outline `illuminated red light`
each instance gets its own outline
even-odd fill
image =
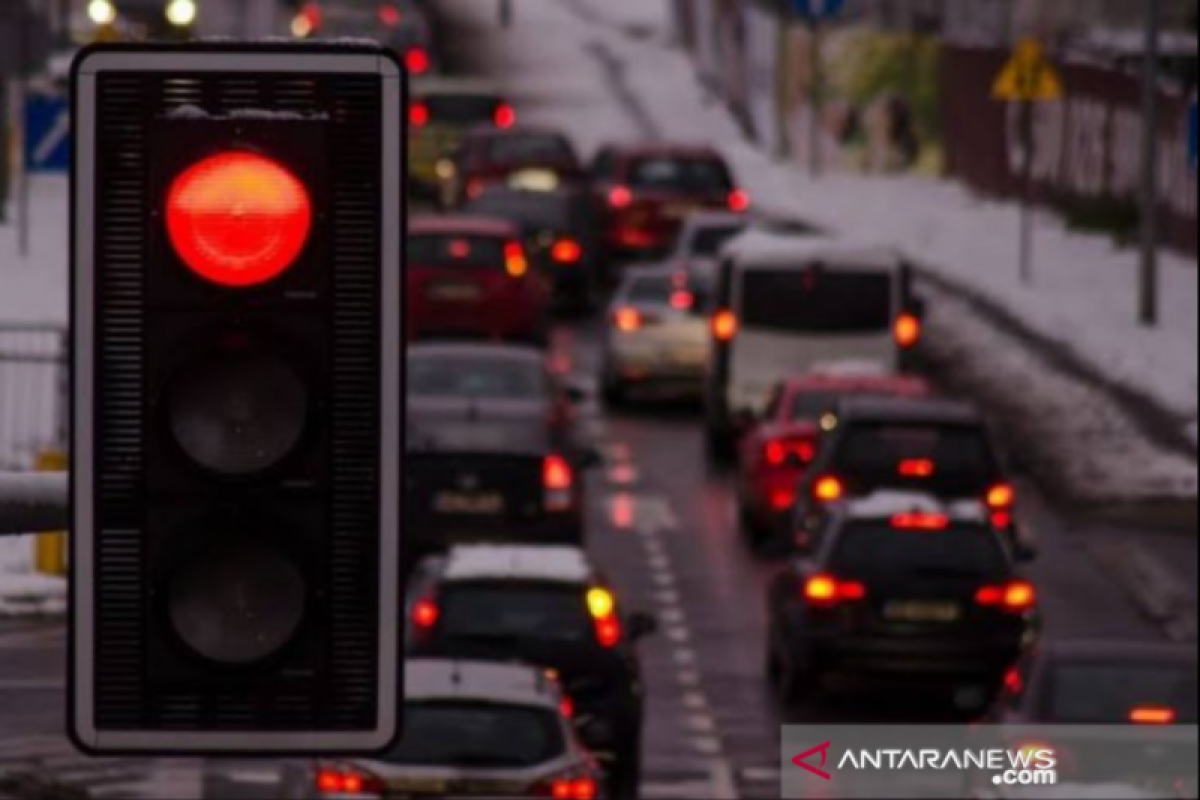
[[[739,327],[739,322],[737,316],[730,310],[720,310],[712,318],[711,326],[714,338],[719,342],[727,343],[733,341],[737,334]]]
[[[1177,713],[1174,709],[1165,707],[1139,707],[1131,710],[1129,717],[1130,721],[1135,724],[1152,725],[1170,725],[1175,723],[1177,719]]]
[[[695,300],[694,296],[691,292],[684,290],[677,290],[672,293],[670,300],[670,304],[673,309],[679,311],[687,311],[693,308]]]
[[[942,531],[949,529],[952,521],[946,514],[914,513],[894,515],[891,522],[893,528],[901,530]]]
[[[470,243],[465,240],[453,240],[449,247],[449,251],[452,258],[459,260],[467,259],[471,256],[472,250]]]
[[[617,647],[620,643],[622,639],[622,632],[620,623],[616,616],[614,615],[594,620],[597,640],[602,647],[609,649]]]
[[[410,73],[416,75],[423,75],[429,72],[432,66],[431,59],[427,51],[422,48],[413,48],[406,53],[405,60],[406,66]]]
[[[551,250],[551,259],[557,263],[564,264],[578,264],[582,259],[584,254],[583,247],[576,241],[568,239],[564,239],[555,243]]]
[[[622,186],[617,186],[612,189],[609,194],[609,203],[612,209],[621,210],[628,208],[632,205],[634,198],[632,191],[628,187]]]
[[[615,311],[613,317],[613,324],[621,333],[632,333],[638,331],[642,326],[642,317],[640,313],[637,309],[629,307],[623,307]]]
[[[560,702],[559,710],[562,716],[567,719],[572,719],[575,715],[575,705],[573,701],[570,697],[564,697]]]
[[[392,28],[398,27],[402,22],[402,13],[396,6],[384,3],[379,8],[379,17],[380,21],[385,27]]]
[[[979,605],[1000,607],[1010,612],[1021,612],[1029,610],[1035,607],[1037,602],[1036,591],[1032,584],[1025,581],[1015,581],[1003,586],[989,586],[978,589],[975,600]]]
[[[804,592],[805,599],[815,605],[831,605],[844,601],[860,601],[865,599],[867,594],[865,586],[859,582],[843,581],[831,575],[821,574],[810,577],[805,583]]]
[[[843,499],[845,495],[845,487],[841,480],[835,477],[827,476],[817,480],[814,486],[814,497],[819,501],[827,503],[832,503],[837,502]]]
[[[909,459],[901,462],[898,468],[899,475],[907,478],[926,479],[931,478],[935,475],[937,470],[935,462],[929,459]]]
[[[174,181],[167,196],[166,211],[168,233],[175,250],[184,263],[199,276],[215,284],[240,289],[269,282],[287,270],[301,254],[309,238],[313,220],[312,202],[304,185],[293,173],[275,161],[252,153],[236,152],[214,156],[190,167]]]
[[[922,335],[922,323],[918,317],[910,313],[905,313],[898,316],[894,325],[894,335],[897,345],[903,349],[911,349],[919,343]]]
[[[504,103],[497,107],[494,116],[494,121],[497,128],[504,129],[510,129],[516,126],[517,118],[516,109],[510,104]]]
[[[553,455],[545,458],[543,465],[543,478],[544,488],[549,491],[568,491],[572,489],[574,484],[574,475],[570,464],[560,456]]]
[[[576,778],[556,780],[550,783],[548,792],[543,796],[548,796],[557,800],[595,800],[599,792],[599,785],[593,778]]]
[[[741,213],[749,210],[751,203],[751,199],[750,195],[747,191],[739,189],[731,192],[728,198],[728,203],[730,210],[736,213]]]
[[[409,119],[410,123],[413,127],[420,128],[427,126],[431,121],[432,117],[430,109],[428,105],[424,103],[414,103],[410,106],[409,115]]]
[[[1016,491],[1011,485],[1005,484],[999,484],[990,489],[986,497],[986,503],[989,509],[996,511],[1010,510],[1015,506],[1016,500]]]
[[[429,630],[435,627],[440,618],[440,610],[437,604],[431,600],[421,600],[414,607],[412,615],[414,624],[421,630]]]
[[[773,510],[778,511],[785,511],[789,509],[794,505],[796,497],[795,491],[788,489],[777,489],[770,494],[770,504]]]

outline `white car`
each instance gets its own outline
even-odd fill
[[[710,290],[715,278],[719,254],[726,242],[746,230],[751,221],[745,215],[731,212],[709,211],[694,212],[687,218],[676,241],[674,249],[667,259],[667,264],[670,268],[685,273],[694,292]]]
[[[705,382],[705,419],[710,453],[717,458],[732,457],[739,434],[764,408],[771,389],[783,379],[813,371],[818,365],[832,361],[854,361],[863,369],[868,363],[885,372],[902,370],[907,353],[920,341],[922,310],[911,290],[911,267],[892,249],[815,235],[804,235],[754,228],[729,241],[722,251],[710,312],[712,344]]]
[[[389,755],[375,759],[326,759],[285,765],[281,796],[326,799],[401,797],[508,798],[564,797],[597,798],[603,790],[598,767],[576,737],[568,716],[569,708],[556,677],[544,670],[518,665],[443,660],[410,660],[407,667],[404,712],[404,739]]]
[[[708,321],[684,273],[661,268],[646,268],[627,271],[608,311],[601,379],[604,401],[613,406],[624,404],[633,389],[650,388],[699,397],[709,355]]]

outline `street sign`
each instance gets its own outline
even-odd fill
[[[793,7],[797,16],[810,21],[824,21],[835,18],[841,14],[846,4],[846,0],[793,0]]]
[[[404,174],[406,72],[393,52],[365,44],[100,45],[84,50],[72,70],[75,165],[72,187],[72,630],[69,730],[77,746],[90,754],[199,755],[379,754],[398,738],[402,724],[401,503]]]
[[[71,146],[71,128],[69,104],[65,97],[45,95],[31,95],[26,102],[24,117],[24,135],[25,166],[28,171],[39,173],[65,173],[70,168]]]
[[[1064,94],[1064,86],[1059,72],[1048,59],[1040,42],[1033,39],[1025,39],[1018,46],[995,81],[992,92],[994,99],[1007,102],[1043,102],[1060,100]]]

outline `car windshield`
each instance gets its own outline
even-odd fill
[[[827,414],[836,409],[838,403],[843,395],[833,392],[807,392],[799,392],[794,398],[790,407],[788,417],[789,421],[818,421]]]
[[[701,227],[694,232],[689,244],[690,255],[695,257],[710,258],[717,256],[724,244],[744,230],[744,226],[738,225],[730,225],[728,226],[707,226]]]
[[[434,94],[425,97],[422,101],[427,108],[432,123],[464,127],[493,122],[500,100],[493,95],[477,94]]]
[[[484,216],[491,216],[509,220],[526,229],[545,229],[558,230],[568,228],[571,220],[571,204],[565,197],[552,193],[525,192],[504,190],[486,193],[480,198],[469,203],[465,209],[466,213]]]
[[[493,355],[465,356],[439,354],[414,356],[408,359],[408,391],[416,397],[450,397],[459,396],[484,399],[523,400],[540,400],[546,397],[548,389],[544,369],[540,364],[523,359],[498,358]]]
[[[631,279],[623,294],[624,301],[634,304],[663,305],[668,304],[675,287],[674,279],[669,276],[645,276]]]
[[[455,768],[528,768],[560,758],[566,753],[566,740],[559,720],[553,710],[498,703],[468,702],[408,702],[404,709],[405,735],[401,744],[382,760],[396,765]]]
[[[593,627],[582,591],[577,587],[506,582],[453,585],[443,590],[440,629],[446,637],[495,639],[516,638],[571,643],[590,643],[593,636]]]
[[[505,264],[505,241],[499,237],[487,236],[440,234],[419,234],[409,237],[407,244],[407,263],[410,268],[486,268],[502,270]]]
[[[897,530],[887,524],[852,524],[839,536],[830,559],[830,570],[844,578],[872,579],[896,577],[917,578],[951,577],[969,581],[983,581],[1001,579],[1011,570],[998,536],[987,527],[959,525],[938,532]]]
[[[1194,664],[1176,665],[1157,663],[1103,663],[1082,661],[1057,664],[1052,668],[1047,699],[1050,720],[1056,723],[1073,724],[1080,723],[1113,724],[1129,722],[1132,710],[1143,707],[1166,708],[1176,711],[1178,723],[1197,724],[1197,678]]]
[[[892,422],[888,423],[853,423],[835,453],[832,468],[840,474],[877,480],[895,477],[899,483],[902,477],[900,468],[904,462],[919,460],[932,462],[933,474],[926,476],[933,486],[944,475],[960,482],[985,483],[997,479],[999,470],[984,429],[978,426]]]
[[[893,282],[889,272],[874,270],[827,270],[815,267],[793,270],[746,270],[741,279],[741,316],[746,329],[774,332],[813,334],[880,334],[890,332],[894,315]]]
[[[633,190],[650,191],[664,191],[684,193],[703,193],[718,194],[733,190],[733,182],[725,165],[719,160],[708,158],[655,157],[637,159],[632,165],[629,172],[628,183]]]
[[[576,160],[572,147],[562,136],[538,134],[527,134],[519,136],[505,136],[493,138],[486,143],[486,159],[489,163],[505,165],[512,164],[573,164]]]

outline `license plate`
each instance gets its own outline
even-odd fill
[[[951,623],[960,619],[962,612],[960,606],[954,603],[913,601],[891,602],[885,606],[884,615],[888,620],[907,622]]]
[[[474,284],[458,283],[460,284],[436,284],[429,287],[426,295],[433,300],[448,302],[475,302],[482,298],[483,294],[481,288]]]
[[[506,506],[504,497],[498,493],[477,493],[443,492],[436,495],[434,499],[434,510],[439,513],[448,514],[473,515],[493,515],[502,513]]]
[[[387,787],[389,794],[404,796],[446,796],[450,788],[449,782],[443,779],[405,779],[388,782]]]

